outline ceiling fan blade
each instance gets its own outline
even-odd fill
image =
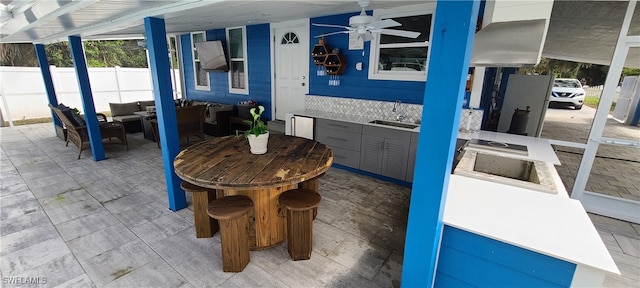
[[[366,41],[370,41],[374,39],[374,37],[372,33],[368,31],[363,35],[363,39],[366,43]]]
[[[327,24],[320,24],[312,23],[312,25],[321,27],[325,27],[340,28],[348,29],[351,27],[339,25]]]
[[[401,30],[385,29],[380,29],[379,33],[383,34],[397,36],[402,37],[411,38],[415,39],[422,33],[418,32]]]
[[[340,31],[328,33],[323,34],[315,36],[314,37],[314,38],[318,38],[332,35],[348,33],[350,32],[347,30],[344,31]]]
[[[368,26],[372,28],[370,29],[380,29],[394,27],[402,26],[402,24],[392,19],[386,19],[384,20],[373,22],[367,25]]]

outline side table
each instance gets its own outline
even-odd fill
[[[139,115],[140,115],[142,120],[143,126],[143,130],[144,138],[155,142],[155,138],[154,135],[150,121],[157,118],[156,114],[154,113],[149,113],[145,111],[141,111],[137,112],[133,112],[134,114]]]

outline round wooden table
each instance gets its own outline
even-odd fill
[[[318,191],[318,178],[331,166],[333,159],[332,151],[325,145],[315,141],[298,137],[270,134],[267,153],[260,155],[251,154],[248,142],[244,137],[229,136],[202,142],[189,147],[177,155],[174,162],[175,172],[182,179],[198,186],[216,189],[219,196],[246,195],[254,201],[254,213],[251,218],[255,225],[250,225],[250,248],[254,250],[265,249],[280,244],[286,237],[284,210],[278,205],[278,197],[282,192],[299,187]]]

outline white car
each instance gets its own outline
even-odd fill
[[[582,86],[579,80],[575,79],[565,78],[555,78],[554,83],[549,101],[550,106],[554,104],[556,105],[573,106],[575,110],[579,110],[582,108],[585,98],[585,91]]]

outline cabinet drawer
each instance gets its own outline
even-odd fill
[[[359,169],[360,158],[360,154],[359,152],[330,146],[331,151],[332,149],[334,160],[333,158],[333,163],[353,168]]]
[[[412,132],[380,127],[368,125],[364,125],[363,130],[363,134],[370,135],[402,141],[410,142],[411,138],[411,134]]]
[[[361,134],[355,134],[351,132],[342,131],[320,127],[317,127],[316,132],[316,141],[317,141],[333,148],[334,147],[352,150],[353,151],[360,151],[361,141]]]
[[[342,131],[361,134],[362,132],[362,124],[351,123],[347,122],[317,118],[316,121],[316,127],[320,127]]]

